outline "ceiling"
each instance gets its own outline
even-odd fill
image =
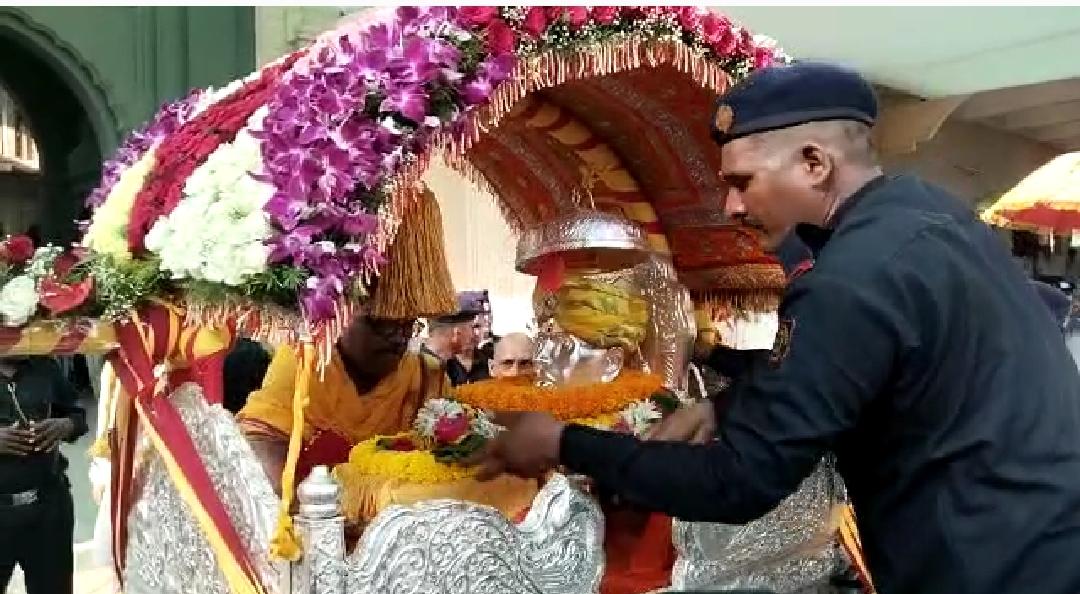
[[[977,123],[1032,139],[1049,145],[1058,150],[1066,152],[1080,150],[1080,78],[989,91],[972,95],[954,112],[953,117]]]
[[[787,51],[797,58],[834,60],[858,69],[878,84],[917,98],[955,98],[959,106],[951,117],[1023,136],[1061,151],[1080,150],[1080,59],[1080,11],[1073,7],[937,7],[933,6],[815,7],[755,6],[718,9],[754,30],[775,37]]]
[[[826,7],[737,6],[717,8],[756,32],[775,37],[791,55],[806,59],[827,59],[847,64],[869,75],[875,82],[923,97],[938,97],[973,93],[987,90],[1080,77],[1080,61],[1074,58],[1080,50],[1080,11],[1073,7],[1036,7],[832,6]]]

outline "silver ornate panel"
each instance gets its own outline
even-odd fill
[[[228,588],[208,542],[172,482],[160,458],[151,454],[144,471],[145,480],[129,517],[127,563],[125,574],[125,591],[129,594],[228,594]],[[196,384],[185,384],[172,397],[229,516],[232,520],[262,582],[271,594],[279,593],[287,567],[272,562],[268,555],[269,540],[276,522],[277,498],[259,462],[229,413],[219,406],[209,406]]]
[[[595,501],[564,476],[556,475],[541,490],[525,520],[517,527],[492,508],[463,502],[444,500],[427,502],[407,507],[395,506],[383,511],[366,530],[356,550],[347,562],[348,594],[585,594],[597,592],[603,570],[603,516]]]
[[[832,522],[833,507],[844,500],[844,490],[831,458],[825,459],[795,492],[770,513],[755,521],[743,526],[675,521],[673,536],[678,555],[672,578],[673,588],[690,590],[704,588],[714,589],[757,588],[785,594],[828,591],[828,581],[842,564],[842,555]]]

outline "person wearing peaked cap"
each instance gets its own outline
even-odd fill
[[[638,504],[687,520],[739,524],[763,515],[795,489],[827,451],[834,451],[853,504],[871,581],[881,594],[1064,594],[1080,592],[1080,565],[1066,562],[1080,549],[1080,377],[1059,330],[1003,244],[963,201],[914,176],[884,176],[870,141],[878,107],[871,85],[854,71],[826,64],[798,64],[757,71],[721,97],[709,117],[722,152],[722,175],[729,188],[725,209],[763,228],[775,246],[793,226],[814,255],[814,266],[792,280],[781,303],[779,332],[767,360],[736,385],[729,409],[715,418],[717,439],[701,444],[639,439],[560,422],[535,412],[497,416],[507,430],[491,443],[482,464],[484,475],[504,470],[530,476],[559,464]],[[681,433],[690,436],[709,415],[702,413],[696,420],[685,418]]]
[[[490,378],[488,358],[483,355],[479,348],[480,339],[478,318],[486,312],[482,299],[477,292],[464,292],[457,295],[457,309],[454,313],[433,318],[430,324],[429,336],[424,345],[424,350],[444,361],[448,377],[453,387]]]
[[[352,445],[376,435],[391,435],[409,428],[417,412],[427,398],[445,396],[450,387],[441,361],[429,354],[409,352],[408,345],[417,318],[445,316],[456,310],[456,300],[445,256],[441,216],[434,196],[425,191],[406,214],[388,251],[387,264],[373,285],[371,302],[363,313],[356,316],[339,340],[324,374],[314,377],[302,427],[294,427],[293,402],[298,361],[292,348],[277,348],[261,388],[253,392],[236,418],[279,493],[289,440],[302,435],[302,448],[293,483],[298,484],[315,465],[332,465],[346,461]]]

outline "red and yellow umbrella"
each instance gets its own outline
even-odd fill
[[[1080,151],[1059,156],[1029,175],[982,213],[982,219],[989,224],[1010,229],[1057,235],[1070,235],[1080,230]]]

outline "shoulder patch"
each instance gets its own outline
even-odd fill
[[[793,333],[795,326],[795,320],[792,318],[781,318],[779,322],[777,331],[772,350],[770,352],[768,360],[771,367],[775,368],[779,367],[788,356]]]

